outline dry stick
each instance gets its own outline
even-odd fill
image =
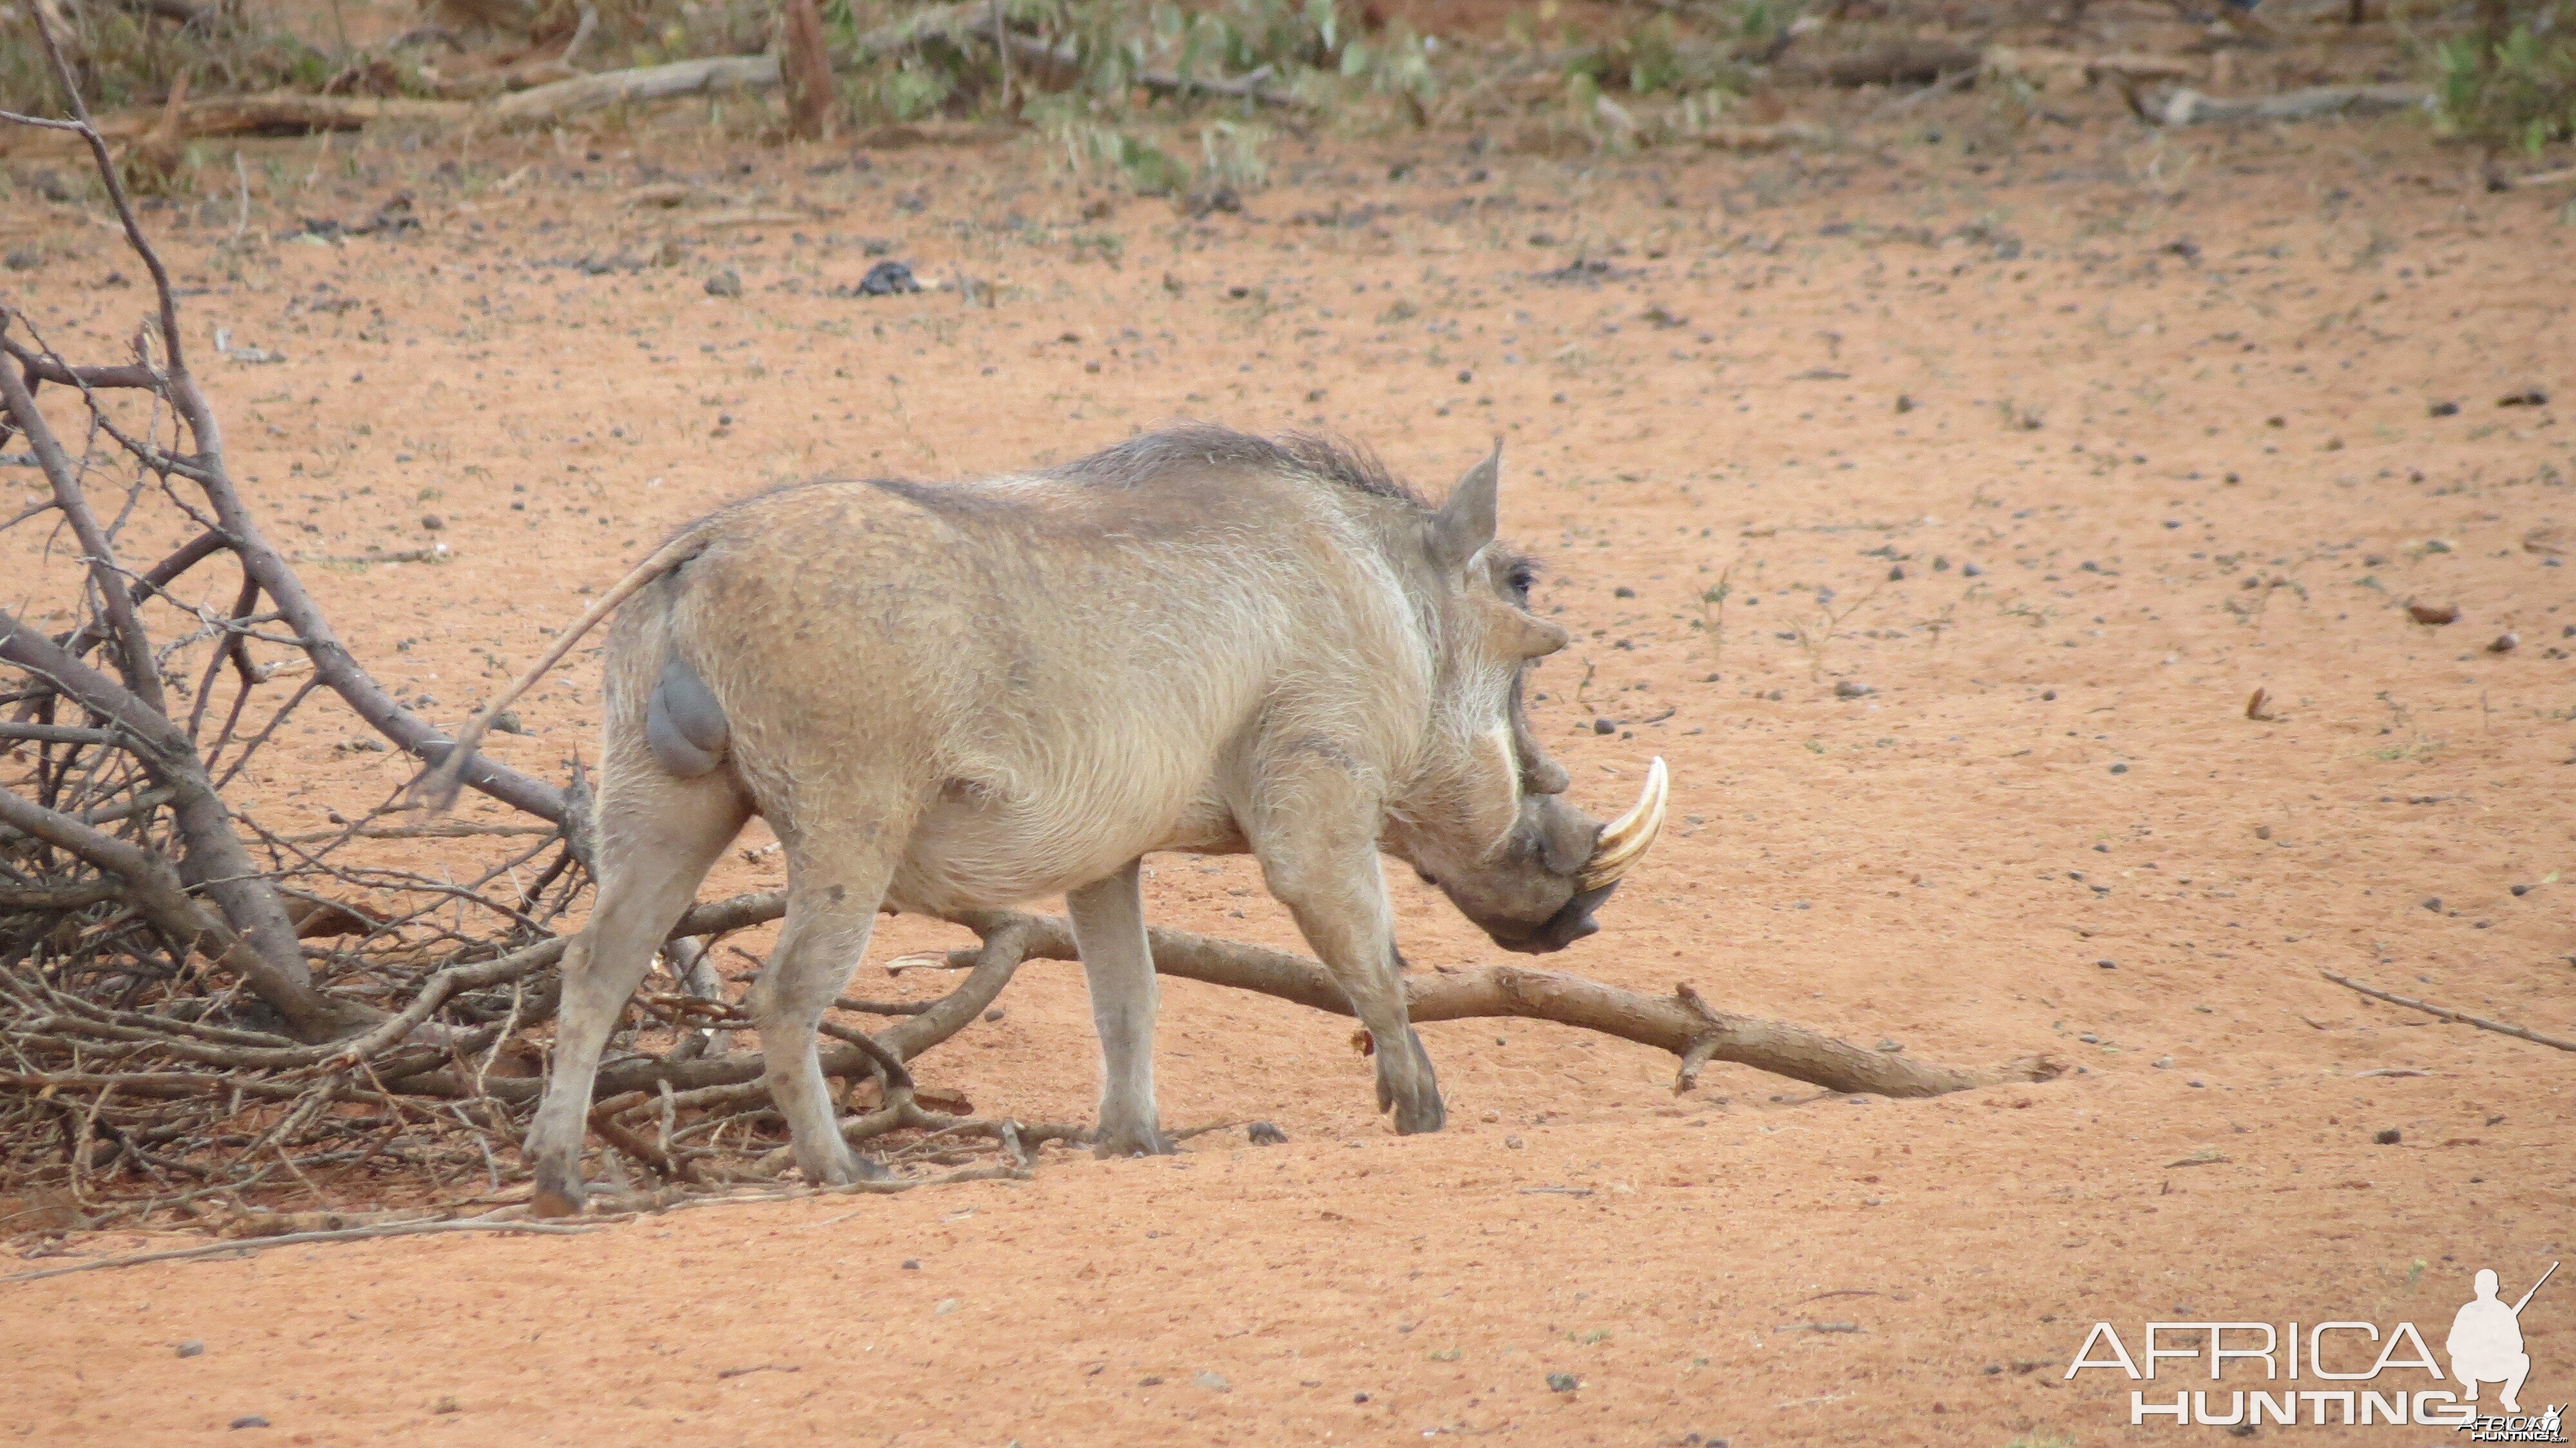
[[[278,1247],[324,1242],[353,1241],[437,1233],[478,1232],[566,1235],[602,1230],[619,1222],[601,1221],[579,1224],[465,1219],[391,1224],[240,1239],[197,1247],[98,1259],[70,1266],[0,1275],[0,1283],[25,1282],[86,1272],[158,1263],[250,1254]]]
[[[2426,1013],[2445,1020],[2469,1024],[2475,1027],[2565,1051],[2576,1052],[2576,1042],[2543,1035],[2520,1026],[2474,1016],[2442,1006],[2389,993],[2331,971],[2319,970],[2323,978],[2367,996]]]
[[[171,790],[173,811],[187,846],[178,878],[205,890],[220,909],[237,949],[260,960],[258,972],[244,978],[308,1040],[343,1033],[378,1014],[315,991],[274,882],[261,872],[233,830],[232,819],[189,741],[169,718],[5,612],[0,612],[0,659],[28,671],[84,707],[116,723],[134,739],[136,753],[157,780]],[[26,807],[55,820],[40,837],[142,886],[134,872],[136,847],[124,845],[124,866],[106,864],[95,847],[111,838],[29,802]],[[192,941],[198,932],[172,933],[173,940]]]
[[[224,460],[221,428],[185,359],[175,294],[166,266],[145,237],[106,142],[89,115],[74,76],[47,22],[40,15],[37,30],[73,118],[69,123],[22,116],[15,120],[81,134],[122,224],[125,239],[153,279],[166,361],[161,388],[195,440],[197,451],[184,470],[204,491],[228,546],[301,641],[318,678],[372,726],[410,754],[434,760],[442,740],[428,723],[399,704],[355,661],[283,557],[270,545],[240,501]],[[463,782],[510,806],[562,825],[573,814],[565,791],[483,759],[464,771]]]

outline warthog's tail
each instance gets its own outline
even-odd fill
[[[638,591],[687,560],[703,547],[702,528],[692,526],[674,537],[616,583],[557,638],[553,645],[529,668],[493,699],[471,720],[437,765],[413,785],[413,796],[435,813],[451,809],[460,791],[463,773],[473,758],[476,747],[501,713],[562,660],[588,631]]]

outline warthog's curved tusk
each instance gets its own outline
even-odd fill
[[[1619,880],[1656,840],[1664,818],[1669,793],[1668,774],[1664,761],[1658,756],[1651,763],[1640,798],[1630,810],[1604,828],[1593,854],[1575,878],[1578,890],[1596,889]]]

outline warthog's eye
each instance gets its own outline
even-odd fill
[[[1531,588],[1536,580],[1536,572],[1533,566],[1526,563],[1515,563],[1507,573],[1504,581],[1506,586],[1515,598],[1526,603]]]

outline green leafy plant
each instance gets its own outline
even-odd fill
[[[2576,0],[2480,0],[2474,24],[2455,33],[2419,37],[2419,49],[2434,81],[2435,124],[2444,132],[2498,150],[2517,149],[2536,156],[2548,143],[2576,135],[2576,5]]]

